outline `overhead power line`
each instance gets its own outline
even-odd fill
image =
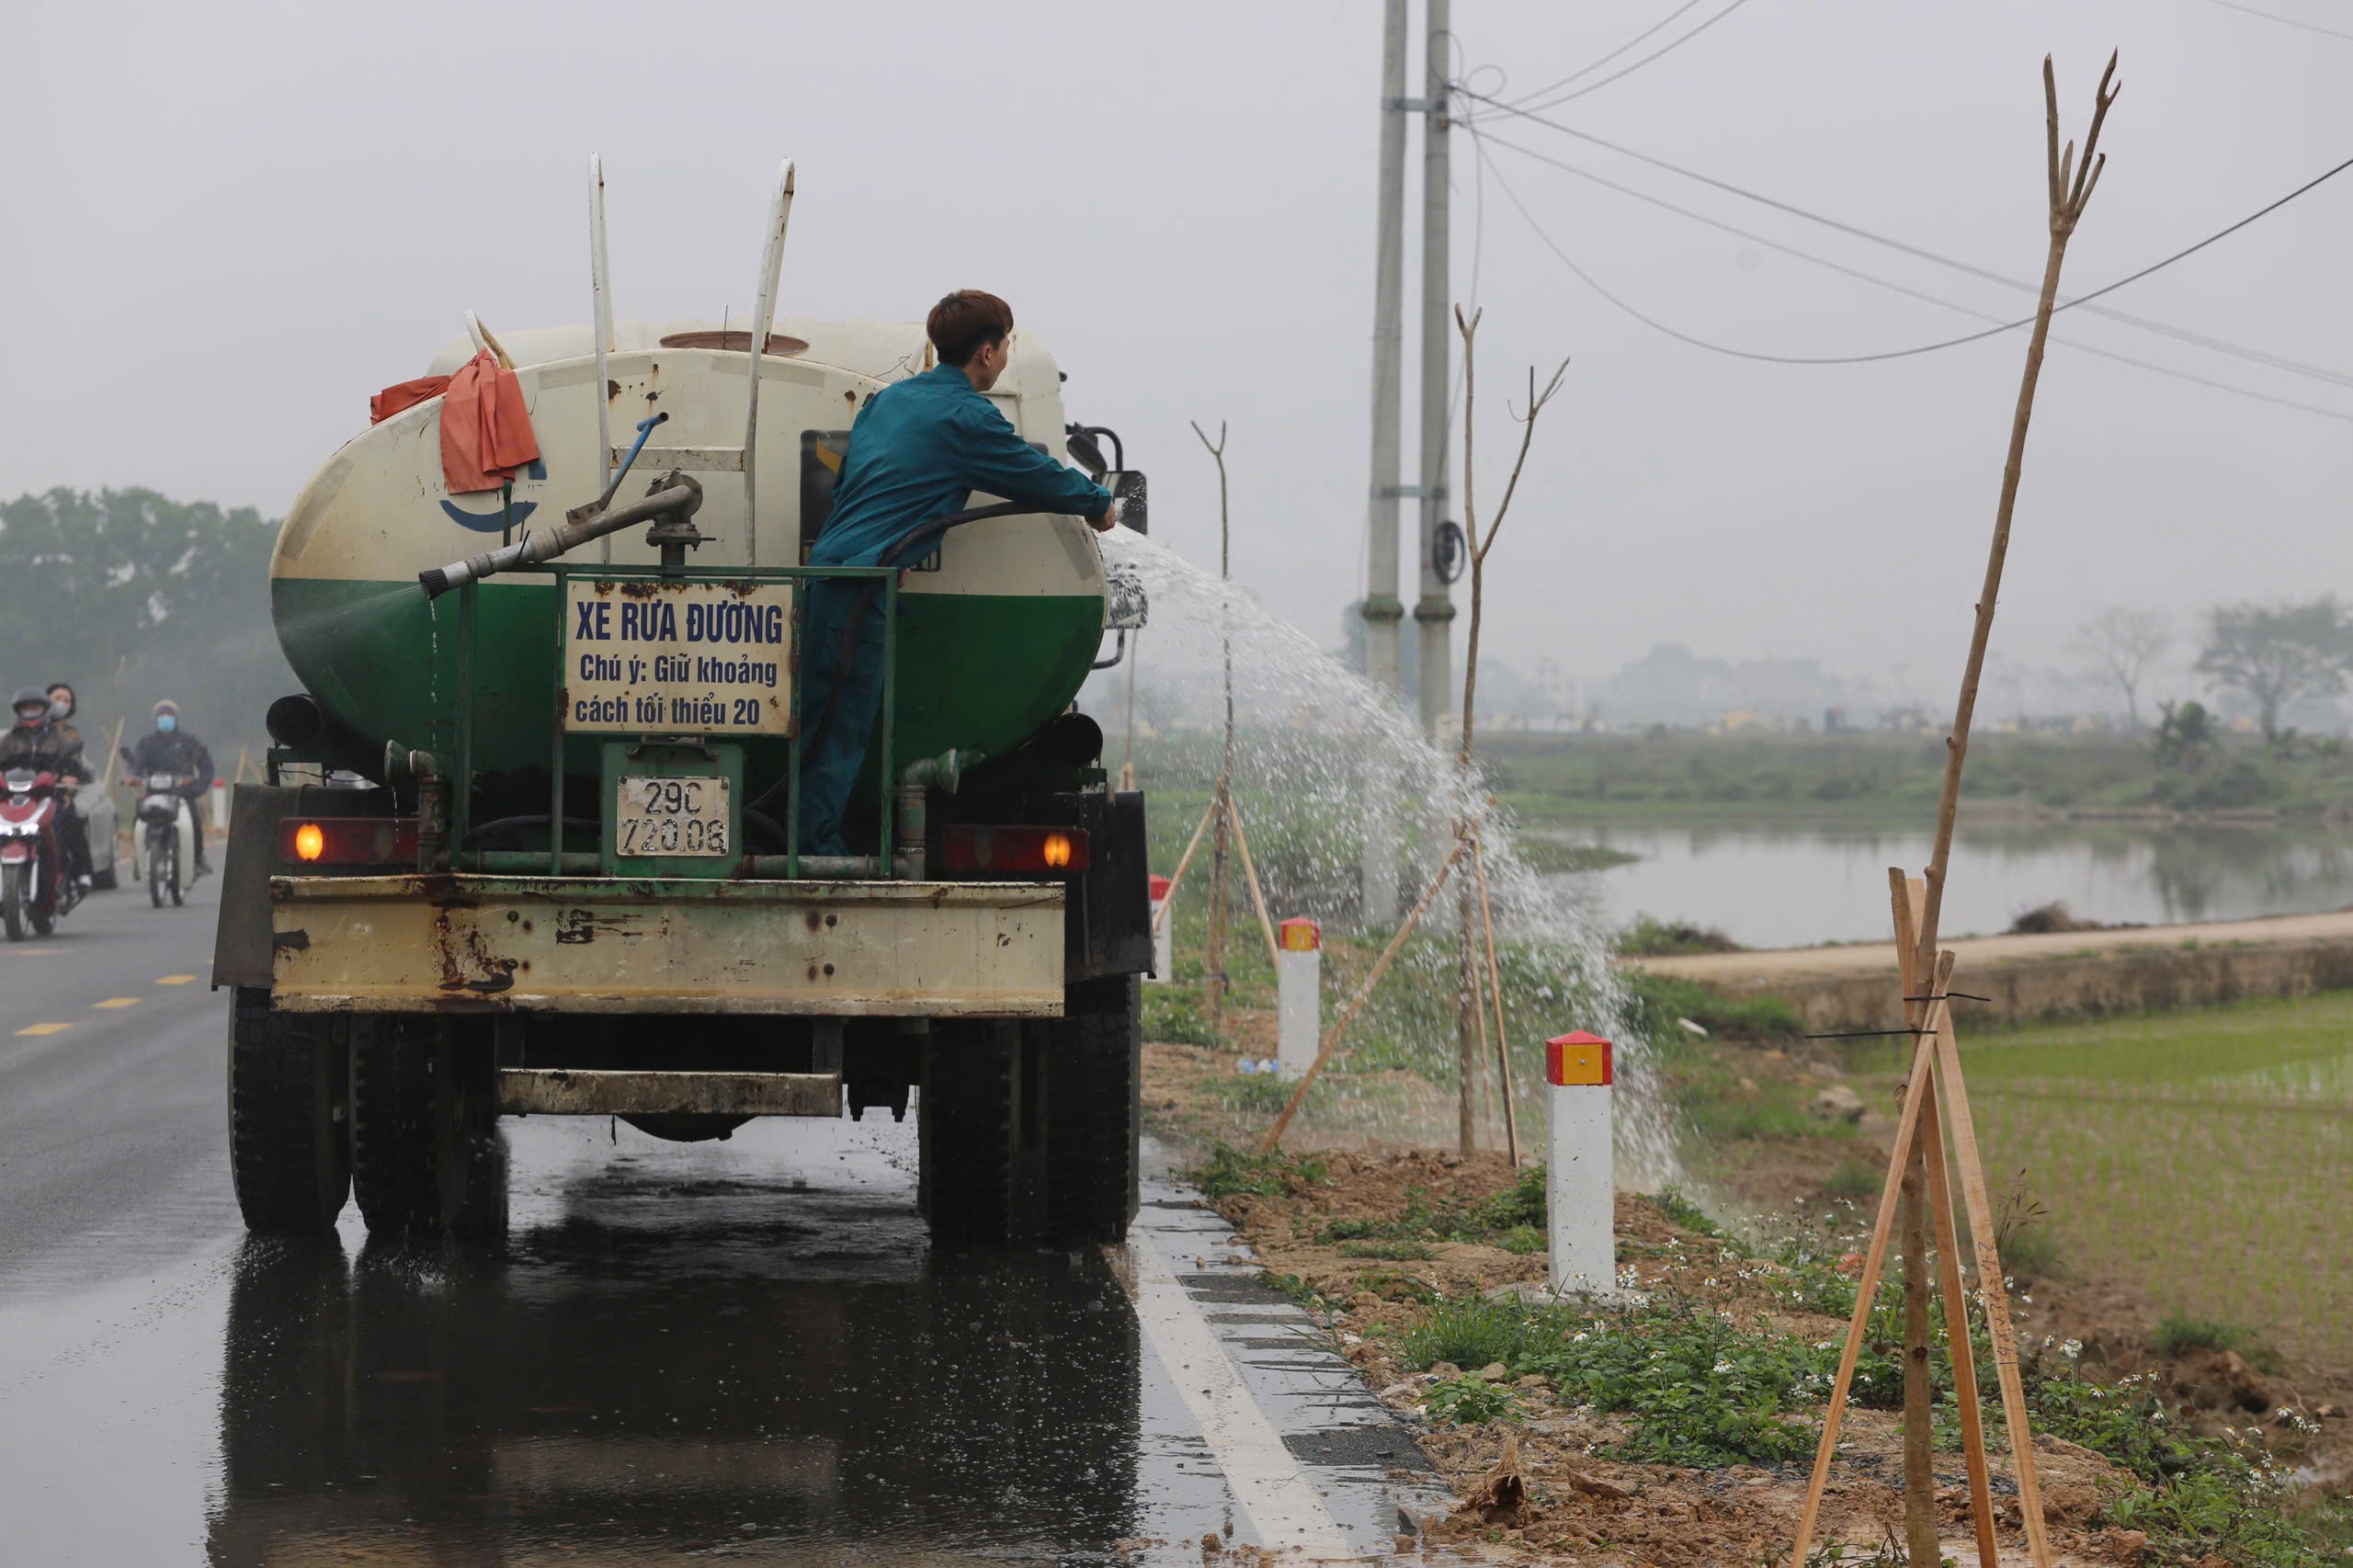
[[[1467,93],[1533,123],[1784,213],[1895,251],[2006,286],[2031,290],[2033,286],[1768,196],[1475,93]],[[2079,309],[2192,256],[2286,205],[2353,166],[2350,157],[2229,225],[2152,264],[2100,288],[2060,301],[2058,311]],[[2342,373],[2177,329],[2109,309],[2089,312],[2278,369],[2341,384],[2349,384]],[[2029,314],[1984,332],[1889,352],[1824,362],[1857,362],[1905,357],[1963,345],[2033,321]]]
[[[1586,97],[1619,81],[1696,39],[1742,7],[1749,0],[1732,0],[1723,8],[1658,49],[1605,77],[1533,106],[1533,109],[1547,109]]]
[[[1538,221],[1502,171],[1489,161],[1484,143],[1497,139],[1482,133],[1473,144],[1502,192],[1540,242],[1572,273],[1612,306],[1654,331],[1702,351],[1750,361],[1783,365],[1840,365],[1876,362],[1902,355],[1837,356],[1791,356],[1744,349],[1695,335],[1647,313],[1604,285],[1572,256]],[[2023,323],[2003,322],[1986,312],[1891,281],[1682,209],[1596,176],[1586,176],[1599,183],[1681,215],[1829,269],[1926,302],[1997,324],[1986,332],[1950,341],[1946,345],[1980,339],[2015,329]],[[2264,392],[2054,335],[2053,341],[2078,351],[2224,392],[2353,424],[2353,414]]]
[[[2209,0],[2210,4],[2230,10],[2311,32],[2353,42],[2353,33],[2340,31],[2291,17],[2263,10],[2231,0]]]
[[[1701,4],[1703,0],[1686,0],[1658,21],[1611,51],[1565,76],[1520,97],[1515,102],[1524,105],[1574,83],[1629,51]]]
[[[1958,310],[1963,308],[1941,297],[1916,290],[1683,207],[1491,132],[1472,131],[1491,143],[1662,210],[1836,272],[1920,301]],[[2353,388],[2353,375],[2255,349],[2109,308],[2093,305],[2088,313],[2131,324],[2198,347],[2333,385]],[[1893,246],[1938,261],[1966,274],[2016,289],[2033,290],[2032,285],[1957,261],[1951,261],[1890,241]],[[2014,324],[1990,312],[1968,312],[1982,320],[2007,326],[2031,320],[2030,316]]]

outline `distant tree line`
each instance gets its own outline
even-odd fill
[[[2304,601],[2247,602],[2212,606],[2204,616],[2192,670],[2215,687],[2242,698],[2253,708],[2267,743],[2292,742],[2294,731],[2282,727],[2281,715],[2299,703],[2330,699],[2343,692],[2353,671],[2353,612],[2330,594]],[[2173,625],[2163,613],[2118,608],[2104,609],[2079,627],[2074,645],[2081,661],[2120,690],[2134,729],[2141,727],[2140,697],[2174,640]],[[2193,757],[2211,739],[2207,718],[2198,704],[2164,703],[2160,749],[2181,753],[2180,715],[2191,710],[2187,754]]]
[[[227,511],[209,503],[183,503],[144,489],[85,492],[60,488],[0,504],[0,588],[8,602],[0,618],[0,681],[7,690],[63,678],[75,685],[81,710],[77,721],[94,751],[105,744],[117,715],[127,715],[126,739],[145,730],[153,703],[166,697],[180,704],[187,727],[210,743],[224,772],[234,764],[238,745],[262,745],[262,715],[272,699],[296,688],[269,618],[267,565],[278,525],[248,507]]]

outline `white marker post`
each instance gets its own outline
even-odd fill
[[[1149,877],[1151,919],[1153,931],[1153,971],[1149,980],[1160,983],[1167,983],[1173,980],[1173,920],[1164,918],[1164,911],[1171,888],[1171,879],[1154,873]]]
[[[210,821],[216,834],[225,834],[228,818],[227,803],[228,789],[226,780],[217,777],[212,782],[210,791]]]
[[[1613,1048],[1608,1040],[1581,1029],[1546,1041],[1550,1134],[1548,1181],[1549,1259],[1552,1286],[1556,1293],[1613,1294],[1616,1288],[1612,1138]]]
[[[1294,917],[1281,922],[1278,927],[1277,979],[1278,983],[1278,1062],[1280,1074],[1288,1079],[1303,1075],[1318,1055],[1320,1030],[1320,924],[1310,917]]]

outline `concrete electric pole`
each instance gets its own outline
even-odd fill
[[[1401,446],[1404,187],[1407,102],[1404,92],[1407,44],[1407,0],[1385,0],[1376,248],[1376,294],[1372,336],[1371,460],[1369,503],[1369,585],[1359,610],[1365,622],[1366,675],[1378,687],[1402,696],[1399,636],[1403,608],[1398,593]]]
[[[1450,57],[1449,0],[1427,0],[1424,115],[1423,268],[1420,427],[1419,597],[1413,612],[1420,631],[1419,714],[1425,733],[1436,739],[1452,705],[1450,624],[1455,613],[1449,588],[1438,573],[1438,536],[1447,497],[1448,413],[1451,333],[1449,263],[1449,185],[1448,66]]]
[[[1407,0],[1384,0],[1371,406],[1371,457],[1369,498],[1369,583],[1359,611],[1365,622],[1366,676],[1394,703],[1403,706],[1400,648],[1399,545],[1402,423],[1402,312],[1405,141],[1408,101],[1404,96],[1408,30]],[[1364,778],[1365,823],[1361,866],[1362,910],[1367,925],[1384,925],[1395,916],[1398,898],[1397,843],[1393,810],[1393,780],[1377,776],[1377,768]]]

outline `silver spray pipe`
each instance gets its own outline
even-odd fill
[[[520,566],[545,562],[604,536],[673,513],[690,517],[702,500],[699,483],[675,474],[642,500],[586,516],[575,516],[549,529],[529,528],[514,543],[419,574],[419,581],[428,599],[434,599],[449,590]]]

